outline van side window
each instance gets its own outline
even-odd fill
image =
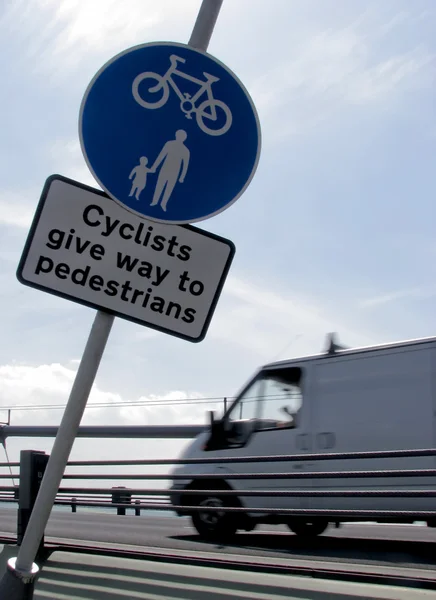
[[[301,383],[301,369],[295,367],[287,369],[278,370],[265,375],[261,397],[261,403],[260,418],[257,424],[257,430],[289,428],[294,428],[298,427],[298,418],[302,405],[303,397]]]

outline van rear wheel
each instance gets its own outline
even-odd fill
[[[227,539],[233,537],[238,529],[237,526],[235,515],[220,510],[210,511],[204,511],[199,510],[192,513],[191,517],[193,525],[201,537],[208,540]],[[217,494],[203,498],[198,504],[199,507],[212,508],[224,508],[229,505],[224,498]]]
[[[304,520],[300,519],[296,519],[289,522],[288,525],[289,529],[295,534],[302,537],[315,537],[320,535],[325,532],[329,525],[329,521],[322,519]]]

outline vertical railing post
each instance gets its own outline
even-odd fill
[[[127,506],[131,504],[131,500],[132,492],[123,486],[112,487],[112,504],[126,504]],[[117,515],[120,516],[126,515],[126,508],[117,505]]]
[[[140,499],[136,499],[135,502],[135,516],[140,516],[141,512],[141,501]]]
[[[17,535],[17,546],[21,545],[41,483],[47,464],[49,457],[45,452],[30,450],[22,450],[20,454],[20,478],[18,496]],[[38,555],[44,550],[44,537],[43,535],[39,546]]]

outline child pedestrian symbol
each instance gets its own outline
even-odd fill
[[[129,176],[130,181],[133,177],[132,187],[129,196],[135,195],[136,198],[139,202],[139,196],[146,186],[147,174],[152,171],[151,169],[146,166],[148,162],[147,157],[141,157],[140,162],[131,172]]]

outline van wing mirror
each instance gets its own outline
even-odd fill
[[[221,448],[223,444],[223,430],[222,421],[215,418],[215,411],[209,411],[210,429],[210,433],[209,438],[205,445],[205,450],[213,450]]]

